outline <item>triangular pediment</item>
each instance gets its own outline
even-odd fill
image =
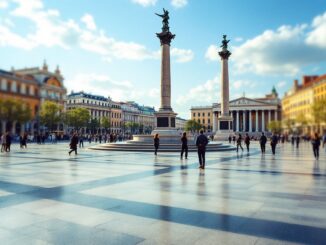
[[[244,97],[243,97],[233,100],[230,101],[230,106],[261,106],[272,105],[269,103],[253,99],[251,99]]]

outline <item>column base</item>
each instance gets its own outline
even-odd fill
[[[156,113],[155,114],[155,130],[175,130],[176,128],[176,117],[177,113],[175,113],[171,110],[172,111],[166,110],[162,110]]]
[[[217,120],[218,125],[218,129],[214,137],[215,140],[224,140],[222,141],[228,140],[228,138],[230,134],[234,134],[233,129],[233,118],[230,116],[226,116],[222,117],[219,117]]]

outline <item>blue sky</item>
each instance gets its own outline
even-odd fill
[[[5,69],[41,66],[45,58],[51,71],[59,65],[65,78],[65,85],[69,91],[83,91],[105,96],[109,96],[118,101],[133,100],[146,105],[159,106],[160,68],[160,45],[155,33],[161,30],[161,19],[153,14],[162,11],[163,7],[170,11],[170,30],[177,35],[171,46],[172,96],[172,107],[182,117],[189,118],[191,105],[209,105],[220,100],[220,61],[217,55],[217,49],[224,33],[231,39],[230,46],[232,54],[230,58],[230,95],[232,99],[245,95],[252,98],[264,96],[275,86],[281,97],[291,86],[294,79],[307,75],[326,73],[326,0],[304,0],[300,1],[288,0],[251,0],[215,1],[207,0],[61,0],[0,0],[0,68]]]

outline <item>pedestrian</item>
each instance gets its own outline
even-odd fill
[[[231,144],[232,138],[230,134],[228,138],[229,144]]]
[[[181,138],[182,145],[181,146],[181,159],[183,159],[183,155],[185,152],[185,159],[187,159],[188,155],[188,142],[186,134],[186,132],[184,132]]]
[[[319,149],[321,142],[320,143],[320,138],[317,132],[313,135],[312,134],[311,144],[312,142],[313,152],[316,159],[317,161],[319,158]]]
[[[1,152],[7,151],[6,150],[6,134],[2,134],[1,139]]]
[[[267,141],[267,139],[265,135],[264,134],[263,132],[262,135],[263,136],[261,136],[259,141],[261,149],[261,153],[265,153],[265,148]]]
[[[233,144],[235,144],[236,140],[236,136],[234,134],[232,138],[233,138]]]
[[[6,135],[6,145],[5,150],[6,152],[10,152],[11,143],[11,139],[12,140],[9,132],[7,132]]]
[[[270,142],[272,150],[272,154],[275,155],[275,151],[277,143],[278,143],[278,139],[276,134],[274,132],[271,138],[271,144]]]
[[[247,132],[244,140],[244,142],[245,143],[247,150],[247,152],[249,152],[250,138]]]
[[[157,155],[157,153],[159,146],[159,142],[160,142],[159,138],[159,134],[155,134],[154,139],[154,146],[155,150],[154,154]]]
[[[295,136],[293,134],[291,137],[291,143],[294,147],[295,140]]]
[[[197,137],[196,144],[198,150],[199,164],[200,164],[199,168],[204,169],[205,169],[205,158],[206,146],[208,143],[208,138],[204,135],[204,131],[202,130],[200,130],[200,135]]]
[[[20,147],[21,149],[24,148],[26,149],[27,147],[27,133],[25,133],[21,136],[19,137],[21,137],[20,140]]]
[[[300,138],[300,137],[298,134],[296,137],[296,148],[299,148]]]
[[[237,139],[237,151],[238,153],[239,146],[243,152],[242,141],[242,136],[240,133]]]
[[[80,135],[79,142],[79,148],[83,147],[82,148],[84,147],[83,141],[84,139],[84,136],[82,135]]]
[[[326,131],[325,133],[322,140],[323,144],[323,149],[325,147],[326,143]]]
[[[78,138],[77,133],[74,133],[70,141],[70,147],[71,151],[69,151],[69,156],[71,153],[71,152],[75,151],[75,155],[77,155],[77,146],[79,141]]]

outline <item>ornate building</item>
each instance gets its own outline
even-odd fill
[[[13,134],[19,133],[25,131],[25,130],[33,134],[34,132],[39,130],[39,121],[38,116],[42,103],[47,100],[55,101],[63,106],[66,94],[66,89],[63,84],[63,78],[58,67],[54,73],[48,71],[48,67],[45,62],[41,70],[39,67],[20,69],[13,69],[9,71],[0,70],[0,99],[12,99],[20,101],[31,109],[32,115],[32,121],[22,124],[16,121],[10,122]],[[1,132],[3,132],[9,128],[8,122],[4,120],[1,123]]]
[[[235,100],[231,100],[229,106],[230,115],[233,119],[232,123],[232,127],[234,132],[247,132],[253,134],[256,132],[268,131],[267,126],[270,121],[281,121],[281,104],[276,91],[274,87],[272,93],[267,95],[263,98],[251,99],[244,96]],[[207,132],[217,132],[217,120],[221,114],[221,108],[219,103],[215,103],[211,106],[201,107],[191,107],[191,118],[199,122],[205,126]]]
[[[317,131],[322,132],[326,128],[325,124],[317,125],[314,122],[312,111],[312,106],[315,101],[326,98],[326,74],[321,76],[303,76],[302,80],[302,84],[299,84],[298,80],[294,80],[293,86],[285,95],[282,100],[282,112],[284,120],[290,120],[295,121],[294,128],[299,131],[301,127],[304,133],[312,133],[313,131]],[[305,125],[300,125],[301,123],[297,121],[304,121],[305,119],[308,123]]]

